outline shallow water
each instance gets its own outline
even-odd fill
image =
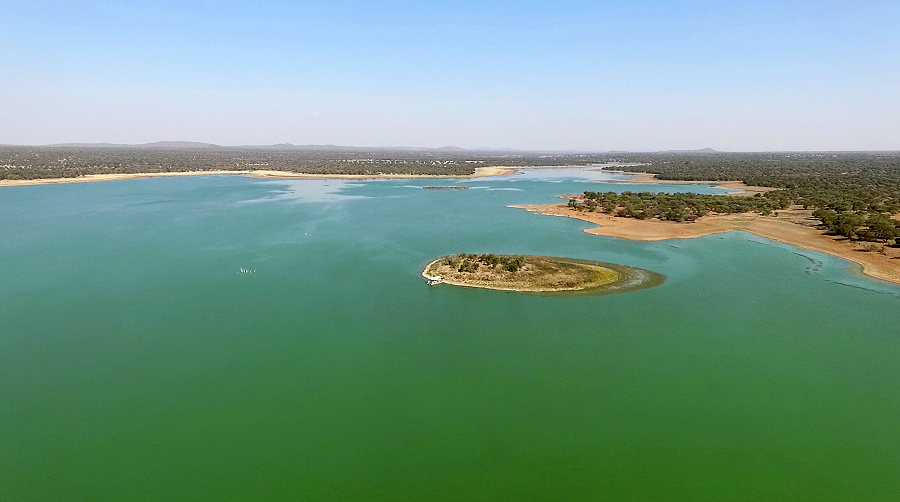
[[[504,206],[555,202],[557,194],[596,190],[720,191],[706,186],[596,184],[617,176],[560,169],[478,180],[284,181],[218,176],[5,188],[0,191],[0,396],[0,485],[4,500],[349,499],[382,500],[580,499],[697,500],[891,500],[900,489],[900,287],[854,275],[849,262],[738,232],[696,239],[642,243],[585,235],[586,221],[542,216]],[[456,251],[563,256],[624,264],[664,273],[668,280],[659,287],[621,295],[559,298],[425,284],[419,274],[426,262]],[[471,190],[421,190],[422,185],[465,183]]]

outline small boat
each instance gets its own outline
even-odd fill
[[[429,286],[431,286],[439,284],[443,282],[443,277],[441,276],[432,276],[430,277],[426,277],[426,281]]]

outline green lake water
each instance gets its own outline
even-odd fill
[[[900,500],[900,287],[861,277],[848,262],[738,232],[689,240],[640,243],[586,235],[587,223],[506,208],[511,204],[547,203],[566,192],[648,189],[620,183],[597,185],[611,176],[563,168],[481,180],[271,181],[231,175],[0,188],[0,500],[643,500]],[[433,258],[460,251],[560,256],[625,264],[666,274],[660,287],[612,296],[550,297],[424,284],[419,272]],[[470,190],[421,190],[422,185],[465,183]],[[717,192],[717,188],[656,185],[651,189]]]

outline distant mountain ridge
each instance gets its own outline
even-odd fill
[[[702,148],[700,149],[676,150],[665,150],[657,153],[721,153],[715,149],[709,148]]]

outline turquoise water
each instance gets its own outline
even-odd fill
[[[530,171],[525,175],[475,180],[277,181],[218,176],[3,188],[0,198],[0,500],[898,500],[900,484],[900,287],[860,277],[846,261],[739,233],[647,244],[585,235],[586,222],[526,213],[506,205],[553,202],[563,192],[647,189],[621,183],[596,185],[614,176],[570,169]],[[444,286],[426,287],[419,273],[436,256],[457,252],[540,254],[627,264],[663,273],[668,280],[657,288],[613,296],[556,298]],[[421,190],[419,186],[465,182],[471,190]],[[717,192],[713,187],[659,186],[654,189]]]

